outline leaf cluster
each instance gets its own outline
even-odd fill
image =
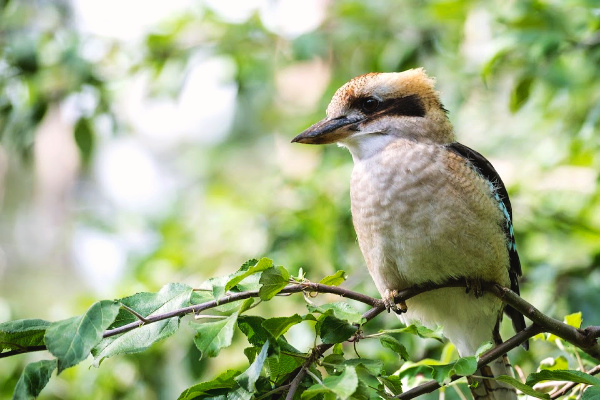
[[[181,393],[179,399],[258,399],[287,394],[289,399],[390,399],[402,395],[404,386],[413,384],[424,378],[434,379],[441,386],[452,384],[457,377],[473,375],[477,370],[479,356],[489,350],[490,345],[482,346],[477,356],[452,359],[450,346],[444,361],[429,359],[414,362],[402,342],[404,334],[442,341],[441,333],[418,325],[366,334],[363,330],[366,323],[381,311],[362,313],[346,301],[316,305],[309,302],[306,313],[268,318],[251,314],[251,310],[262,302],[272,301],[292,284],[309,284],[303,276],[293,277],[287,269],[265,258],[246,262],[233,274],[208,280],[197,290],[182,284],[167,284],[157,293],[144,292],[116,300],[104,300],[94,303],[83,315],[55,322],[32,319],[0,323],[0,354],[5,356],[46,348],[54,358],[29,363],[24,369],[14,391],[13,399],[37,398],[55,371],[59,374],[93,356],[93,365],[98,366],[108,357],[145,351],[155,343],[169,337],[179,329],[182,315],[211,308],[219,315],[197,315],[197,319],[189,324],[195,332],[194,343],[203,358],[217,357],[222,349],[230,346],[235,332],[243,334],[250,345],[244,351],[250,365],[242,369],[230,369],[217,374],[212,379],[192,386]],[[600,387],[600,380],[586,373],[569,369],[566,357],[559,357],[536,373],[530,374],[525,383],[505,375],[497,379],[512,385],[530,396],[549,399],[549,394],[535,390],[534,385],[544,381],[570,382],[585,386]],[[399,369],[388,374],[381,360],[359,357],[355,346],[359,342],[374,341],[397,355]],[[285,337],[289,330],[299,324],[307,324],[313,332],[315,345],[308,354],[299,350]],[[332,284],[341,284],[346,276],[341,270],[321,281]],[[565,322],[577,328],[581,325],[581,313],[565,317]],[[584,391],[584,399],[592,399],[598,391],[594,388]],[[560,342],[560,337],[538,336],[539,340]],[[348,349],[350,344],[354,344],[354,351]]]

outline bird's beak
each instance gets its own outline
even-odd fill
[[[325,144],[337,142],[347,137],[357,130],[356,124],[363,120],[360,116],[344,116],[331,119],[326,118],[310,127],[295,137],[291,143],[318,144]]]

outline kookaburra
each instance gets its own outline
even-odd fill
[[[476,286],[478,281],[495,282],[519,293],[518,278],[521,274],[521,266],[514,242],[511,205],[505,186],[494,168],[481,154],[457,142],[447,114],[434,87],[434,80],[428,77],[422,68],[396,73],[371,73],[354,78],[337,90],[327,109],[327,117],[295,137],[292,142],[312,144],[337,143],[350,151],[354,161],[350,190],[352,216],[360,247],[371,275],[387,306],[397,311],[406,322],[417,320],[428,326],[443,326],[445,336],[454,344],[461,356],[473,355],[484,342],[500,342],[499,325],[503,311],[510,317],[517,332],[525,327],[523,315],[488,293],[479,297],[460,288],[444,288],[423,293],[402,304],[394,304],[394,295],[402,289],[421,284],[440,284],[451,279],[462,279]],[[479,382],[471,388],[476,399],[516,399],[515,391],[511,387],[493,379],[471,379]],[[474,374],[488,377],[513,374],[505,356]]]

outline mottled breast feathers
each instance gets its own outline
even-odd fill
[[[511,283],[511,288],[515,293],[520,294],[518,278],[522,275],[522,270],[519,257],[516,248],[512,219],[512,208],[506,187],[499,175],[491,163],[482,155],[476,151],[458,142],[454,142],[447,145],[448,150],[464,158],[478,174],[486,180],[490,185],[490,189],[498,202],[498,206],[504,215],[504,223],[502,227],[505,233],[507,240],[507,247],[509,254],[509,275]],[[525,329],[525,323],[523,315],[512,307],[507,305],[503,311],[511,318],[515,331],[519,332]],[[523,347],[528,348],[528,342],[524,342]]]

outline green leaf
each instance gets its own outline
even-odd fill
[[[339,343],[337,343],[333,346],[332,353],[338,355],[342,355],[342,357],[344,353],[343,349],[343,345]]]
[[[468,376],[474,374],[477,369],[477,360],[475,356],[466,357],[460,358],[454,363],[454,373],[461,376]]]
[[[436,380],[441,385],[450,382],[450,378],[455,374],[462,376],[472,375],[477,369],[477,359],[473,356],[461,358],[452,363],[440,365],[429,365],[432,371],[432,378]]]
[[[326,277],[322,279],[319,283],[326,285],[333,286],[337,286],[344,282],[347,279],[345,271],[339,270],[334,274]]]
[[[266,359],[269,346],[268,340],[263,346],[260,352],[248,369],[234,379],[238,385],[238,389],[226,395],[228,399],[233,399],[237,400],[239,399],[248,400],[252,399],[252,395],[255,391],[255,385],[259,377]]]
[[[518,389],[525,394],[536,398],[545,399],[550,399],[550,395],[535,390],[531,387],[512,377],[506,375],[502,375],[495,378],[497,380],[511,385]]]
[[[325,368],[328,374],[333,375],[341,373],[345,368],[345,362],[346,360],[342,354],[337,354],[333,353],[323,358],[322,364]]]
[[[383,370],[383,362],[379,360],[364,359],[362,358],[345,359],[342,354],[330,354],[323,359],[322,364],[330,375],[336,375],[344,371],[347,365],[357,368],[357,373],[359,368],[361,368],[369,374],[375,376],[379,376]]]
[[[586,389],[583,394],[581,398],[581,400],[600,400],[600,387],[596,386],[591,386]]]
[[[582,320],[582,315],[581,311],[576,313],[570,314],[566,316],[565,315],[564,322],[567,324],[577,329],[581,328]]]
[[[146,317],[171,311],[191,305],[190,301],[193,290],[190,286],[178,283],[171,283],[162,287],[159,292],[155,293],[147,292],[142,292],[120,299],[121,303],[134,310],[142,316]],[[116,319],[114,324],[110,328],[120,327],[129,323],[139,321],[137,317],[125,309],[122,309]]]
[[[44,335],[48,326],[50,325],[50,322],[38,319],[23,319],[21,320],[10,321],[0,324],[0,353],[4,351],[24,349],[24,348],[44,345]]]
[[[74,130],[74,138],[84,164],[88,165],[93,153],[94,145],[94,136],[91,125],[89,119],[85,118],[80,118],[75,125]]]
[[[116,301],[103,300],[93,304],[84,315],[52,323],[47,329],[44,339],[48,349],[52,354],[58,358],[58,374],[65,369],[75,365],[89,356],[91,350],[102,340],[102,336],[105,330],[112,324],[119,312],[120,307],[120,303]]]
[[[294,314],[293,316],[287,317],[281,317],[271,318],[264,321],[262,325],[275,339],[282,335],[286,333],[288,329],[304,320],[300,315]]]
[[[240,315],[237,322],[239,329],[245,334],[250,344],[256,347],[262,347],[269,339],[274,340],[274,338],[267,329],[264,328],[262,324],[266,321],[263,317],[256,316]]]
[[[414,378],[419,375],[421,375],[426,378],[431,378],[433,370],[432,366],[446,365],[439,360],[426,358],[421,360],[417,362],[405,362],[402,366],[398,372],[399,378],[409,377],[410,378]]]
[[[211,279],[204,283],[209,285],[214,299],[218,299],[224,296],[225,292],[225,285],[231,280],[231,275],[226,276],[213,278],[209,278]]]
[[[224,276],[212,278],[202,284],[201,287],[211,290],[214,300],[220,298],[224,295],[226,291],[237,285],[239,290],[254,290],[259,288],[251,288],[251,289],[241,284],[241,281],[253,275],[253,273],[245,274],[259,263],[261,267],[272,261],[268,259],[264,258],[260,260],[252,259],[245,262],[235,273]],[[236,279],[243,275],[246,275],[240,279]]]
[[[140,327],[119,335],[109,337],[102,340],[92,351],[95,358],[94,362],[96,366],[100,364],[104,358],[122,354],[129,354],[143,351],[155,343],[175,333],[179,327],[180,316],[167,319],[144,325],[140,323]],[[166,285],[157,293],[150,293],[144,292],[122,299],[121,302],[146,317],[153,315],[171,312],[190,305],[190,299],[193,288],[182,284],[172,283]],[[122,309],[111,328],[115,328],[137,320],[135,316]]]
[[[528,75],[521,77],[513,89],[511,93],[510,98],[509,108],[511,112],[515,113],[525,104],[529,97],[531,92],[531,88],[534,80],[532,76]]]
[[[238,314],[241,314],[247,311],[252,308],[252,306],[254,303],[254,298],[247,298],[242,304],[239,309]]]
[[[182,392],[178,398],[178,400],[193,400],[212,391],[213,392],[218,389],[231,389],[238,386],[238,385],[235,379],[241,372],[236,370],[228,370],[219,375],[214,379],[210,381],[200,383],[189,388]]]
[[[362,368],[370,374],[374,376],[378,376],[382,373],[383,369],[383,362],[379,360],[366,359],[358,358],[349,359],[344,361],[345,365],[353,366],[357,368]]]
[[[383,377],[379,377],[380,382],[391,392],[391,394],[395,396],[402,393],[402,386],[401,379],[396,375],[389,375],[391,376]]]
[[[270,300],[286,286],[289,284],[289,272],[284,268],[280,266],[278,267],[272,267],[262,272],[259,282],[260,282],[261,286],[259,290],[259,297],[264,301]]]
[[[545,359],[541,361],[539,366],[541,370],[568,370],[569,366],[568,361],[564,356],[560,356],[555,358],[551,357]]]
[[[329,310],[328,312],[322,315],[319,318],[315,327],[317,332],[324,343],[329,344],[340,343],[345,341],[351,337],[357,330],[356,326],[334,316],[332,310]]]
[[[530,374],[527,378],[526,385],[532,386],[539,382],[548,380],[565,381],[569,381],[577,383],[583,383],[583,384],[600,386],[600,379],[586,373],[580,371],[570,370],[556,370],[552,371],[548,370],[543,370],[539,372]]]
[[[565,323],[578,329],[581,325],[582,321],[582,314],[583,313],[580,312],[576,313],[570,314],[566,316],[565,317],[563,321]],[[561,341],[563,340],[559,337],[553,334],[547,334],[547,336],[545,340],[552,342],[558,341],[557,340]]]
[[[237,320],[238,314],[235,313],[225,319],[214,322],[208,322],[192,325],[197,332],[193,342],[201,353],[201,358],[205,356],[210,357],[216,357],[219,353],[221,349],[230,346],[232,341],[235,324]]]
[[[281,352],[278,356],[277,354],[268,357],[265,364],[269,378],[276,382],[287,377],[290,373],[303,364],[303,353],[299,353],[296,357]]]
[[[479,347],[476,351],[475,356],[478,358],[482,357],[480,356],[482,355],[489,350],[494,347],[493,343],[491,341],[486,343],[485,343]]]
[[[387,330],[381,330],[380,333],[407,333],[418,336],[422,338],[431,338],[443,343],[442,327],[438,327],[435,331],[421,325],[412,324],[408,326],[403,328]]]
[[[215,298],[212,293],[212,292],[201,290],[194,290],[191,295],[190,299],[190,303],[194,305],[200,304],[208,302],[215,300]]]
[[[409,355],[404,345],[401,344],[397,339],[392,336],[388,335],[381,335],[379,339],[383,347],[389,348],[397,354],[404,360],[409,360]]]
[[[536,335],[531,338],[535,341],[539,340],[543,341],[547,341],[548,339],[547,334],[545,333],[540,333]]]
[[[230,290],[243,280],[249,276],[263,271],[267,269],[272,267],[273,261],[267,258],[263,258],[257,262],[253,265],[249,267],[243,268],[248,264],[244,264],[240,270],[235,274],[231,278],[224,286],[224,290],[225,292]]]
[[[349,304],[345,302],[335,302],[333,303],[328,303],[318,306],[307,305],[308,309],[312,312],[317,312],[323,314],[330,312],[334,316],[339,319],[344,320],[350,323],[355,324],[360,324],[364,323],[364,319],[362,316],[362,314]]]
[[[330,376],[324,379],[322,384],[317,384],[312,386],[303,392],[301,398],[303,400],[307,400],[312,398],[321,394],[333,394],[338,398],[344,400],[349,398],[357,389],[359,381],[354,367],[350,366],[347,366],[343,373],[338,376]]]
[[[18,400],[33,399],[37,397],[48,382],[50,380],[52,372],[57,368],[57,362],[56,358],[51,360],[42,360],[30,363],[25,367],[16,385],[13,395],[13,400]]]

